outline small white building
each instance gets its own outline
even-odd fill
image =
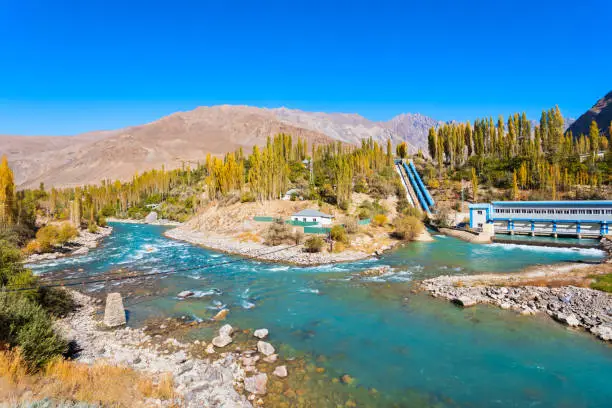
[[[291,200],[292,196],[296,196],[299,199],[301,199],[300,194],[300,190],[298,189],[289,189],[282,198],[282,200],[288,201]]]
[[[330,225],[332,222],[333,216],[328,214],[323,213],[317,210],[310,209],[306,209],[296,213],[291,216],[291,221],[308,222],[315,222],[321,225]]]

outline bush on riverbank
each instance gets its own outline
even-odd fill
[[[403,240],[413,240],[424,231],[424,225],[417,217],[404,215],[396,218],[393,223],[394,229],[392,235],[396,238]]]
[[[311,236],[306,240],[304,245],[306,253],[307,252],[312,253],[316,253],[321,252],[322,249],[325,244],[324,240],[321,237],[317,236]]]
[[[612,293],[612,274],[607,274],[603,275],[599,275],[593,276],[594,280],[591,284],[591,288],[594,289],[610,293]]]
[[[0,296],[0,343],[8,344],[12,347],[18,347],[22,350],[24,359],[27,364],[28,370],[35,371],[41,368],[53,358],[67,352],[67,343],[54,332],[52,322],[48,313],[39,305],[22,295],[3,292]]]
[[[29,242],[26,246],[25,250],[26,254],[51,252],[54,247],[63,245],[73,238],[77,237],[79,233],[76,227],[70,223],[66,222],[59,226],[52,224],[47,225],[39,229],[36,234],[36,239]]]
[[[9,241],[0,240],[0,343],[12,347],[17,347],[21,349],[29,370],[38,370],[54,357],[63,354],[67,349],[67,343],[54,332],[51,315],[63,315],[75,307],[68,292],[58,289],[49,289],[37,288],[37,280],[30,270],[25,269],[22,262],[23,256],[20,250]],[[28,290],[16,292],[7,292],[2,289],[9,289],[26,288],[33,288]]]

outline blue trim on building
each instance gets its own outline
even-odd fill
[[[523,218],[493,218],[492,220],[493,222],[498,221],[514,221],[535,222],[539,223],[544,222],[554,222],[563,224],[564,223],[595,223],[593,224],[607,223],[607,220],[575,220],[545,219]]]
[[[599,206],[608,206],[612,207],[612,200],[577,200],[575,201],[495,201],[491,203],[494,206],[518,206],[522,207],[545,206],[553,207],[576,206],[584,206],[588,207]]]

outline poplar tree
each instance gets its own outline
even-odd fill
[[[7,157],[3,154],[0,164],[0,225],[13,225],[16,221],[16,210],[15,193],[14,174],[9,166]]]
[[[478,180],[475,168],[472,168],[471,171],[472,175],[471,179],[472,189],[472,200],[475,202],[477,200]]]

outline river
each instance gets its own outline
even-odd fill
[[[36,273],[61,272],[70,276],[100,274],[120,268],[138,271],[160,272],[180,270],[174,274],[149,280],[159,296],[135,301],[127,300],[130,326],[138,326],[152,316],[188,316],[195,319],[208,319],[223,305],[231,309],[227,321],[242,328],[269,328],[271,343],[281,345],[281,356],[307,359],[306,373],[290,377],[291,387],[301,393],[278,396],[277,404],[324,407],[355,402],[357,406],[474,407],[609,407],[612,400],[612,348],[583,332],[571,331],[545,317],[527,317],[499,309],[483,306],[463,310],[411,290],[413,281],[443,274],[463,274],[517,271],[528,266],[569,261],[598,261],[604,254],[596,249],[548,248],[500,244],[484,245],[469,244],[452,238],[436,236],[433,243],[411,243],[378,259],[320,267],[292,267],[237,258],[166,238],[162,234],[166,227],[116,223],[114,232],[101,246],[82,257],[50,261],[31,266]],[[382,277],[365,279],[355,277],[356,272],[379,265],[390,265],[392,272]],[[189,337],[210,340],[211,328],[190,332]],[[184,288],[196,292],[196,297],[180,301],[174,296]],[[356,380],[350,385],[339,383],[336,379],[347,372]],[[145,284],[129,290],[136,295],[147,290]],[[87,287],[88,292],[109,290],[101,285]]]

